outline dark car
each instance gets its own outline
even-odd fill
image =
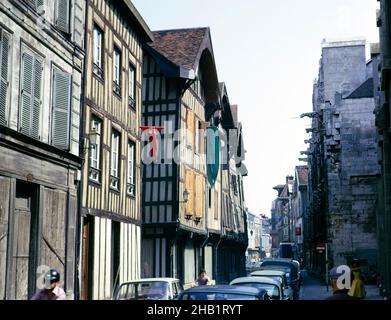
[[[295,263],[290,259],[279,258],[277,259],[268,259],[262,261],[260,266],[261,270],[280,270],[286,273],[289,285],[292,289],[294,294],[294,300],[298,299],[300,286],[299,283],[299,271],[296,263]]]
[[[191,288],[186,290],[179,295],[178,300],[204,300],[202,301],[211,300],[270,300],[270,297],[265,289],[260,289],[252,287],[240,286],[219,285],[217,286],[200,286]]]

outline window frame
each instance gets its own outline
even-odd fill
[[[121,143],[121,133],[117,130],[114,128],[112,128],[111,136],[110,157],[110,183],[109,181],[110,190],[118,192],[120,191],[120,171]],[[116,163],[116,169],[113,168],[114,163],[113,160],[115,159]],[[112,148],[117,144],[117,150],[116,150]],[[116,157],[114,158],[114,150],[116,151]],[[115,144],[115,139],[117,139],[117,143]],[[115,171],[115,175],[114,173],[113,171]]]
[[[114,45],[113,52],[112,61],[113,59],[113,67],[112,65],[113,71],[113,93],[119,97],[121,97],[121,92],[122,72],[122,53],[118,46]]]
[[[131,197],[135,197],[136,193],[136,183],[135,185],[136,179],[136,168],[135,164],[136,160],[136,143],[130,139],[128,139],[127,162],[127,186],[126,191],[127,195]],[[130,155],[130,151],[133,147],[132,156],[132,160],[129,159],[131,159]],[[130,177],[130,164],[131,162],[132,174]]]
[[[136,110],[136,83],[137,79],[136,72],[136,68],[130,61],[129,66],[128,75],[129,79],[128,79],[129,93],[128,97],[129,101],[128,103],[130,108],[133,110]],[[133,77],[131,77],[131,70],[133,73]],[[131,96],[131,92],[133,92],[133,96]],[[132,78],[132,83],[131,81]],[[131,89],[132,87],[132,91]]]
[[[92,132],[93,128],[92,124],[94,120],[98,123],[99,127],[98,126],[99,129],[97,133],[97,138],[98,140],[96,145],[99,146],[96,159],[97,165],[98,166],[94,167],[92,165],[93,158],[92,160],[92,149],[90,144],[89,148],[90,146],[89,153],[89,174],[88,172],[89,181],[91,181],[98,184],[101,184],[101,178],[102,150],[102,141],[103,125],[103,121],[99,117],[94,114],[91,114],[90,127],[90,132]],[[95,179],[94,179],[91,174],[97,174],[99,178]]]
[[[93,49],[92,62],[93,74],[99,79],[103,81],[104,79],[104,32],[100,26],[96,23],[94,21],[93,26],[93,34],[92,38],[93,46],[92,44]],[[97,34],[100,35],[100,47],[98,54],[96,54],[96,44],[98,43],[96,38],[96,32],[98,32]],[[96,60],[99,56],[99,60],[97,61]],[[98,66],[97,62],[101,63]]]
[[[10,113],[11,105],[11,88],[10,84],[13,71],[11,60],[12,61],[13,52],[12,39],[12,33],[7,30],[0,24],[0,72],[2,72],[2,68],[1,66],[3,58],[3,38],[5,35],[8,39],[8,56],[7,58],[8,62],[7,79],[7,84],[5,100],[4,121],[3,126],[9,126]],[[0,79],[0,85],[1,83],[1,77]],[[20,94],[18,92],[18,97]]]
[[[18,93],[18,131],[25,135],[30,137],[35,140],[42,141],[43,113],[44,97],[43,93],[43,89],[45,81],[45,71],[46,65],[44,56],[36,51],[26,43],[22,41],[20,52],[19,84]],[[38,121],[39,125],[38,132],[38,137],[34,137],[31,132],[32,130],[33,119],[33,115],[34,110],[30,108],[30,126],[28,134],[23,132],[22,119],[23,97],[23,93],[24,71],[23,69],[24,65],[23,58],[25,54],[29,54],[33,57],[32,78],[31,107],[33,108],[34,103],[35,85],[35,64],[37,60],[40,63],[42,68],[41,73],[40,98],[40,112]]]

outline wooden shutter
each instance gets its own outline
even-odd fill
[[[40,134],[39,136],[40,128],[40,124],[41,102],[41,96],[42,74],[42,62],[35,58],[34,61],[34,76],[33,91],[34,89],[33,100],[32,118],[31,129],[31,135],[33,138],[40,139]]]
[[[195,209],[196,217],[201,217],[201,219],[204,215],[204,205],[205,191],[204,193],[205,183],[204,178],[202,175],[196,174],[195,178],[196,198],[196,204],[195,202],[196,207]]]
[[[186,170],[185,173],[185,187],[186,189],[189,193],[189,198],[186,204],[185,205],[185,210],[186,214],[194,214],[194,200],[195,196],[194,183],[194,173],[190,170]]]
[[[187,110],[187,122],[186,127],[187,125],[187,145],[190,146],[194,147],[194,114],[191,110]]]
[[[8,76],[9,54],[10,44],[9,37],[5,33],[0,30],[0,125],[7,125],[7,115],[8,81]]]
[[[53,102],[52,110],[53,114],[52,133],[52,144],[56,147],[65,150],[69,150],[70,116],[71,94],[71,75],[60,70],[54,67],[53,71],[52,104]]]
[[[219,194],[217,190],[214,193],[214,219],[217,220],[219,216],[218,212],[219,210],[219,202],[220,204],[219,198]]]
[[[21,132],[34,138],[39,139],[40,125],[41,101],[42,71],[43,66],[42,61],[38,59],[28,52],[27,51],[22,54],[22,79],[21,92],[20,127]]]
[[[20,130],[23,134],[30,135],[31,118],[32,98],[33,69],[34,58],[30,53],[24,52],[22,58],[22,75],[21,96],[20,119]]]
[[[55,26],[60,30],[66,33],[69,33],[70,10],[70,0],[56,0],[55,15]]]

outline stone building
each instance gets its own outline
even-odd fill
[[[308,181],[308,166],[296,166],[295,171],[295,179],[292,196],[292,205],[291,218],[293,221],[292,240],[297,246],[297,252],[299,257],[305,258],[307,250],[306,249],[308,242],[306,238],[308,225],[307,221],[308,221],[307,209],[308,203],[308,193],[307,189]]]
[[[246,253],[247,261],[257,261],[261,258],[262,236],[262,226],[260,217],[249,212],[247,214],[248,237],[248,245]]]
[[[381,167],[381,175],[379,181],[378,205],[377,218],[378,240],[379,249],[378,253],[379,267],[379,280],[382,286],[382,293],[389,299],[391,299],[391,137],[390,133],[391,123],[390,113],[391,93],[391,15],[391,6],[389,1],[385,0],[380,0],[380,10],[377,22],[380,33],[380,48],[376,51],[380,51],[378,66],[374,68],[374,73],[376,100],[376,111],[375,109],[378,149],[379,163]],[[378,71],[380,71],[380,79],[377,78]]]
[[[72,299],[77,288],[76,278],[78,243],[78,207],[80,175],[82,160],[79,156],[82,78],[84,54],[84,30],[85,2],[73,0],[68,1],[2,0],[0,4],[0,207],[0,299],[29,299],[42,283],[43,276],[51,267],[60,270],[62,284]]]
[[[328,267],[344,264],[350,264],[353,258],[361,259],[363,266],[375,266],[377,262],[376,218],[377,178],[379,171],[377,159],[375,121],[374,115],[375,101],[373,91],[373,60],[366,61],[365,50],[365,41],[360,39],[353,39],[345,41],[323,42],[318,79],[314,85],[313,112],[307,115],[313,118],[312,127],[306,131],[312,133],[309,150],[309,218],[311,222],[309,235],[312,246],[310,250],[310,263],[312,270],[324,275]]]

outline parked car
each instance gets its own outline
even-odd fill
[[[171,278],[147,278],[123,283],[118,287],[113,297],[113,300],[173,300],[178,298],[179,294],[183,291],[183,287],[179,279]]]
[[[265,269],[266,270],[261,270],[252,272],[249,276],[260,277],[269,277],[269,278],[277,280],[281,282],[283,289],[285,298],[283,299],[288,300],[293,300],[293,291],[291,287],[289,285],[285,270],[284,271]]]
[[[295,263],[290,259],[276,258],[278,259],[267,259],[262,261],[260,267],[261,270],[279,270],[285,272],[288,280],[289,285],[293,291],[294,300],[298,299],[300,286],[299,285],[299,271],[296,263]]]
[[[218,285],[216,286],[200,286],[191,288],[184,291],[180,294],[178,300],[261,300],[263,301],[271,299],[265,289],[259,289],[254,287],[240,286]]]
[[[287,300],[282,283],[278,280],[267,277],[262,277],[252,276],[250,277],[242,277],[235,279],[229,283],[231,285],[248,286],[266,290],[271,300]]]

